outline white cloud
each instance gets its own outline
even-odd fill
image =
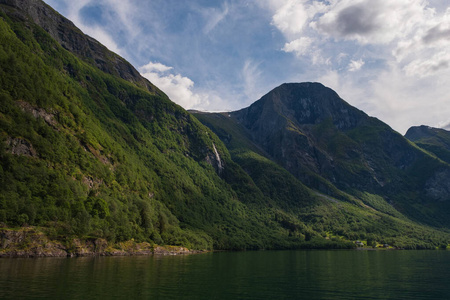
[[[362,72],[355,72],[342,73],[332,70],[314,79],[332,88],[346,101],[369,114],[378,118],[403,134],[412,126],[419,125],[427,125],[435,127],[442,127],[449,123],[450,105],[448,105],[448,90],[446,82],[450,79],[448,75],[442,76],[437,74],[424,78],[413,77],[405,78],[404,72],[394,64],[369,79],[360,78]]]
[[[405,66],[413,62],[419,56],[436,57],[436,47],[450,46],[450,8],[440,19],[436,18],[436,10],[428,6],[428,2],[424,0],[397,0],[393,1],[377,0],[342,0],[338,1],[296,0],[277,1],[273,0],[266,0],[273,12],[272,24],[286,36],[287,41],[283,49],[286,52],[292,52],[299,56],[314,55],[317,61],[326,62],[327,53],[322,53],[322,60],[317,60],[318,55],[316,50],[325,48],[332,55],[337,55],[329,45],[343,41],[352,41],[356,43],[351,51],[355,51],[368,44],[383,46],[387,49],[391,48],[392,55]],[[446,65],[441,61],[429,63],[418,61],[412,65],[422,64],[435,66],[430,69],[435,70]],[[354,71],[357,65],[353,64],[348,71]],[[382,58],[390,60],[391,56]],[[315,49],[307,49],[313,45]],[[407,68],[410,72],[413,67]],[[346,53],[353,57],[352,53]],[[424,53],[426,49],[428,53]]]
[[[360,70],[365,63],[362,59],[358,59],[360,60],[351,60],[348,67],[348,71],[353,72]]]
[[[306,54],[310,52],[310,48],[313,41],[314,40],[308,37],[302,37],[298,39],[297,39],[285,44],[284,48],[282,50],[286,52],[293,52],[297,54],[295,55],[301,56]]]
[[[295,0],[264,0],[257,3],[261,6],[272,10],[274,13],[271,24],[287,36],[291,38],[296,35],[303,33],[308,22],[317,14],[323,12],[326,7],[325,3],[321,1]]]
[[[268,7],[274,13],[272,23],[284,36],[286,40],[283,51],[292,53],[303,64],[310,62],[309,75],[334,89],[347,101],[370,114],[376,116],[401,132],[405,132],[410,125],[425,124],[435,126],[448,120],[450,109],[447,84],[450,80],[450,8],[444,9],[430,6],[429,1],[421,0],[397,0],[393,1],[377,0],[283,1],[278,6],[267,0],[273,5]],[[298,13],[306,17],[296,21],[282,8],[293,7],[294,2],[298,5]]]
[[[386,122],[402,133],[411,125],[424,124],[433,126],[446,123],[450,114],[448,83],[450,79],[450,42],[450,10],[445,0],[273,0],[247,1],[243,4],[233,0],[222,1],[223,5],[205,8],[204,2],[196,1],[176,7],[184,10],[190,7],[189,16],[181,21],[175,18],[173,2],[161,2],[161,7],[154,9],[154,4],[136,5],[137,1],[103,0],[45,0],[54,3],[65,3],[66,16],[84,31],[115,51],[126,55],[140,65],[150,60],[165,61],[191,72],[190,78],[181,75],[187,71],[176,71],[169,66],[154,62],[140,68],[141,72],[164,91],[176,102],[187,108],[202,108],[215,110],[234,109],[247,105],[279,83],[296,80],[318,80],[331,87],[350,103]],[[102,21],[84,24],[80,11],[89,5],[102,6]],[[267,26],[255,35],[242,35],[252,40],[233,39],[240,34],[229,30],[259,30],[262,22]],[[258,45],[260,51],[244,49],[245,45]],[[212,39],[222,50],[212,47]],[[266,30],[270,23],[274,31]],[[290,54],[280,55],[280,49]],[[220,58],[215,60],[211,66],[211,57]],[[232,44],[225,42],[231,38]]]
[[[299,58],[304,58],[314,65],[330,65],[330,58],[326,58],[320,48],[314,44],[315,40],[309,37],[301,37],[285,44],[281,51],[288,53],[294,53]]]
[[[141,67],[140,66],[140,71],[144,73],[148,73],[156,71],[157,72],[165,72],[173,69],[173,67],[170,67],[158,62],[154,63],[155,62],[149,62],[148,64]]]
[[[448,104],[448,89],[445,84],[450,79],[448,73],[445,77],[437,74],[425,78],[415,77],[405,78],[404,72],[394,65],[391,68],[381,73],[375,80],[370,83],[367,94],[374,106],[373,113],[392,126],[396,129],[404,133],[412,125],[425,125],[436,126],[444,120],[448,120],[450,113],[450,107]]]
[[[448,49],[450,49],[450,7],[446,11],[442,16],[435,16],[422,24],[410,39],[401,40],[392,52],[398,63],[403,66],[405,73],[409,76],[416,76],[420,77],[429,76],[435,73],[439,73],[450,68],[450,57]]]
[[[280,1],[282,4],[277,10],[272,20],[272,24],[278,28],[281,31],[288,34],[293,34],[300,33],[308,20],[308,15],[306,10],[303,4],[304,1],[292,0],[286,1]]]
[[[208,96],[207,94],[199,93],[194,93],[194,82],[190,79],[179,74],[168,73],[168,71],[173,70],[173,68],[160,63],[155,63],[151,62],[139,68],[141,75],[149,80],[168,95],[170,99],[181,106],[186,109],[203,109],[209,105]]]
[[[450,7],[443,15],[438,16],[435,9],[427,6],[428,2],[423,0],[398,0],[394,1],[374,0],[361,0],[355,1],[343,0],[332,2],[328,5],[324,14],[317,17],[310,25],[312,29],[317,30],[316,34],[332,37],[337,42],[344,40],[351,40],[360,45],[356,47],[360,49],[368,44],[380,46],[387,50],[388,55],[381,58],[386,61],[395,60],[407,76],[416,76],[423,77],[450,68],[450,56],[443,49],[450,48]],[[359,65],[360,60],[351,60],[348,70],[349,72],[357,70],[363,65]],[[322,43],[331,43],[322,39]]]
[[[347,53],[342,53],[343,52],[339,53],[336,57],[336,60],[337,64],[341,64],[343,60],[349,56]]]
[[[404,67],[404,72],[405,70],[406,75],[413,76],[423,77],[431,75],[446,70],[450,67],[450,53],[446,51],[442,51],[433,55],[432,57],[428,58],[419,58],[413,61]]]
[[[449,120],[439,123],[438,123],[436,127],[439,128],[440,128],[450,131],[450,118]]]

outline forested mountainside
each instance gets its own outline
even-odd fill
[[[0,226],[3,230],[31,226],[50,238],[69,243],[75,239],[102,239],[112,243],[129,241],[146,242],[152,244],[184,246],[193,249],[233,249],[351,247],[356,239],[389,244],[408,248],[434,248],[448,243],[450,237],[445,226],[430,222],[426,226],[415,222],[419,217],[394,205],[377,190],[376,182],[384,180],[383,171],[376,170],[375,179],[368,183],[362,181],[352,188],[344,183],[347,174],[351,180],[352,171],[344,165],[336,171],[324,167],[321,173],[311,165],[299,173],[258,140],[251,127],[258,123],[255,117],[245,124],[245,111],[233,113],[231,117],[220,115],[196,115],[204,121],[209,118],[224,121],[212,128],[224,142],[215,133],[173,102],[160,90],[141,76],[129,63],[77,29],[74,25],[40,0],[0,0]],[[328,116],[317,129],[326,139],[335,133],[337,127]],[[426,160],[428,168],[429,155],[416,147],[413,154]],[[291,141],[302,151],[298,132]],[[281,132],[279,138],[288,144],[289,134]],[[430,161],[446,169],[440,160]],[[270,138],[276,138],[275,132],[270,132]],[[287,131],[296,132],[296,125]],[[432,206],[428,217],[435,213]]]
[[[337,196],[324,181],[343,191],[356,196],[363,192],[380,195],[387,200],[395,208],[420,222],[436,226],[449,226],[450,174],[448,165],[413,144],[382,122],[351,106],[340,98],[334,91],[317,83],[304,83],[300,84],[284,84],[273,90],[249,107],[230,114],[230,120],[234,120],[244,128],[251,140],[268,154],[272,159],[310,187],[333,196]]]
[[[333,91],[318,83],[292,83],[279,86],[250,106],[239,111],[223,113],[194,113],[203,123],[211,128],[222,140],[229,149],[233,159],[241,165],[258,185],[258,177],[262,176],[260,172],[254,172],[254,166],[261,163],[251,164],[249,157],[269,160],[311,189],[338,200],[353,203],[360,201],[368,207],[381,210],[386,213],[395,212],[415,222],[447,230],[449,224],[450,172],[449,165],[442,159],[412,143],[379,120],[368,116],[363,112],[351,106],[343,100]]]
[[[31,225],[44,227],[54,235],[67,235],[99,237],[115,241],[136,240],[206,249],[259,248],[293,243],[281,225],[272,218],[273,210],[262,208],[256,212],[246,206],[265,199],[242,170],[231,161],[227,150],[214,134],[137,73],[130,65],[92,39],[85,36],[71,23],[40,1],[1,1],[1,75],[1,181],[0,221],[9,226]],[[72,49],[84,49],[72,53]]]

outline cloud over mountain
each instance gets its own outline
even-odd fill
[[[139,68],[141,75],[148,79],[166,93],[172,101],[173,101],[187,109],[205,107],[208,105],[208,96],[204,94],[198,94],[193,91],[194,83],[192,80],[179,74],[173,74],[172,72],[173,68],[159,63],[148,62],[150,63]]]
[[[288,53],[294,53],[297,60],[315,65],[316,73],[309,71],[314,80],[333,80],[326,83],[337,90],[353,103],[375,115],[385,119],[399,131],[407,130],[408,122],[424,123],[426,115],[429,123],[444,117],[437,106],[444,107],[448,98],[444,96],[447,91],[446,86],[439,83],[450,79],[450,17],[450,7],[443,11],[443,4],[438,7],[431,6],[430,2],[421,0],[399,0],[395,1],[369,0],[314,1],[298,0],[272,1],[268,0],[262,5],[273,12],[272,25],[284,35],[286,41],[281,50]],[[423,92],[417,93],[417,88],[428,90],[430,95],[426,96]],[[295,20],[293,15],[303,16]],[[359,72],[364,66],[364,73]],[[431,1],[435,4],[442,1]],[[361,96],[360,100],[355,95]]]
[[[150,62],[159,62],[174,68],[169,70],[154,70],[148,75],[179,103],[187,108],[197,105],[209,110],[224,110],[240,108],[252,102],[264,91],[283,82],[323,81],[341,94],[353,104],[386,121],[397,130],[404,131],[413,124],[426,123],[434,126],[447,120],[449,111],[447,83],[450,79],[450,7],[446,0],[398,0],[394,1],[376,0],[266,0],[245,2],[236,0],[193,1],[155,0],[146,2],[135,0],[128,1],[108,0],[94,1],[45,0],[71,19],[84,31],[128,59],[136,66],[143,66]]]

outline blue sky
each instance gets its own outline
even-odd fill
[[[127,0],[44,0],[50,5],[75,23],[79,28],[131,62],[142,74],[168,94],[171,99],[185,108],[213,111],[235,110],[248,106],[270,90],[284,82],[318,81],[335,90],[344,100],[387,123],[402,134],[411,126],[424,124],[429,126],[450,128],[450,8],[447,0],[262,0],[256,1],[214,0]]]

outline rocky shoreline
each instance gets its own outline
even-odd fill
[[[138,243],[133,240],[112,244],[104,239],[96,238],[78,239],[80,238],[64,238],[60,240],[52,240],[44,233],[32,227],[25,227],[18,229],[0,229],[0,257],[18,258],[19,257],[27,258],[32,257],[72,257],[95,256],[124,256],[147,255],[182,255],[200,253],[206,252],[199,250],[191,250],[184,247],[176,246],[165,246],[153,245],[146,242]]]

